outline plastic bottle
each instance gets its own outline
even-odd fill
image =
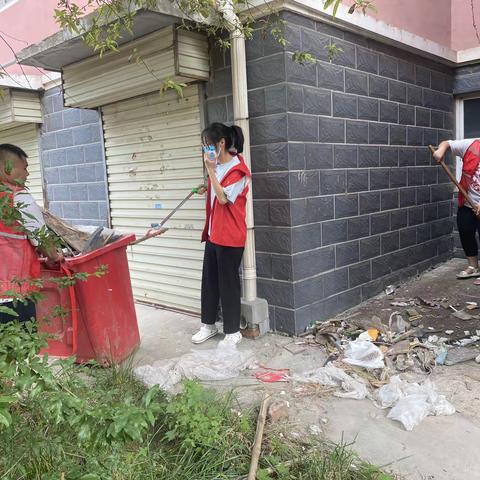
[[[211,145],[204,147],[204,151],[207,155],[207,158],[211,161],[217,160],[216,159],[217,156],[215,146]]]

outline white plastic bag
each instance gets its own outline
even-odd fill
[[[379,348],[370,341],[357,340],[349,343],[345,348],[345,355],[344,362],[369,369],[384,368],[383,354]]]
[[[446,400],[445,396],[439,394],[436,389],[435,385],[428,379],[422,384],[404,381],[399,376],[395,376],[390,379],[390,383],[382,387],[378,392],[379,405],[383,408],[388,408],[393,407],[389,413],[388,418],[401,422],[404,426],[406,430],[410,431],[422,421],[427,415],[451,415],[455,413],[455,407]]]
[[[367,387],[360,381],[352,377],[339,368],[331,365],[327,366],[305,372],[301,374],[293,375],[292,378],[295,382],[302,383],[314,383],[326,386],[339,387],[343,390],[341,391],[336,391],[335,396],[343,398],[356,399],[363,399],[367,397],[368,393]]]
[[[154,385],[158,385],[167,392],[172,392],[174,387],[184,378],[191,379],[197,379],[205,381],[210,381],[225,380],[237,377],[243,370],[254,367],[256,363],[252,352],[235,349],[224,349],[218,348],[212,349],[195,351],[176,358],[165,361],[157,361],[150,365],[141,366],[134,369],[134,374],[145,384],[150,387]]]
[[[421,423],[425,417],[429,415],[430,411],[430,407],[428,403],[428,396],[423,394],[413,394],[400,399],[391,410],[388,415],[388,418],[401,422],[407,431],[412,431],[414,427]]]

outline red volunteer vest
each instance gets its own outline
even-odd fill
[[[208,182],[206,205],[206,220],[204,229],[202,235],[202,242],[209,240],[213,243],[221,246],[238,247],[245,247],[247,230],[246,223],[246,206],[247,194],[249,189],[248,184],[233,204],[229,203],[223,205],[218,202],[215,197],[212,209],[210,198],[212,188],[210,178]],[[221,186],[226,187],[235,183],[246,176],[251,178],[251,174],[241,155],[237,155],[240,163],[231,169],[221,181]],[[210,219],[212,217],[210,236],[208,235]]]
[[[480,140],[475,140],[470,146],[467,150],[463,158],[462,172],[462,176],[460,181],[460,185],[468,192],[471,182],[472,177],[476,171],[479,165],[480,161]],[[458,203],[459,207],[464,206],[465,202],[464,196],[459,192],[458,195]]]
[[[6,225],[3,220],[0,213],[0,254],[1,258],[0,265],[0,298],[8,298],[10,292],[26,295],[36,290],[27,280],[34,280],[40,277],[40,263],[35,250],[25,234],[16,225]],[[0,192],[0,197],[9,196],[13,206],[13,193]],[[14,280],[22,280],[20,285]]]

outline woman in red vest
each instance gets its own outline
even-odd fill
[[[230,127],[220,123],[214,123],[202,132],[204,147],[204,162],[208,175],[208,182],[206,204],[206,220],[201,242],[206,242],[203,266],[201,298],[201,328],[192,338],[193,343],[199,344],[216,335],[218,331],[215,325],[219,303],[221,302],[223,317],[225,338],[220,342],[222,346],[233,346],[241,342],[240,324],[241,290],[239,270],[245,246],[247,230],[246,223],[246,202],[251,174],[242,157],[244,139],[242,131],[238,126]]]
[[[28,175],[28,165],[27,154],[19,147],[8,144],[1,144],[0,150],[0,308],[0,324],[16,319],[22,323],[35,317],[35,304],[29,299],[29,295],[37,290],[35,282],[40,276],[40,262],[36,251],[38,244],[33,233],[45,225],[42,212],[25,186]],[[54,250],[50,252],[43,252],[51,262],[61,261],[62,256]],[[10,315],[12,311],[16,312],[17,317]]]
[[[457,279],[465,279],[480,276],[480,270],[478,260],[478,247],[476,235],[480,230],[480,139],[466,139],[464,140],[452,140],[442,142],[434,153],[434,157],[439,163],[443,158],[447,151],[451,151],[453,155],[462,158],[462,175],[460,183],[475,204],[475,209],[466,201],[463,195],[459,191],[458,198],[458,203],[457,222],[461,243],[468,261],[468,267],[457,274]],[[480,284],[480,280],[476,280],[474,284]]]

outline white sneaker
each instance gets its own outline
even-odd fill
[[[239,344],[242,340],[242,334],[239,332],[237,332],[233,334],[226,334],[224,339],[223,340],[219,342],[218,347],[221,348],[230,348],[234,347]]]
[[[211,338],[217,335],[218,331],[217,326],[213,325],[202,324],[199,331],[193,335],[191,340],[193,344],[198,344],[202,343]]]

